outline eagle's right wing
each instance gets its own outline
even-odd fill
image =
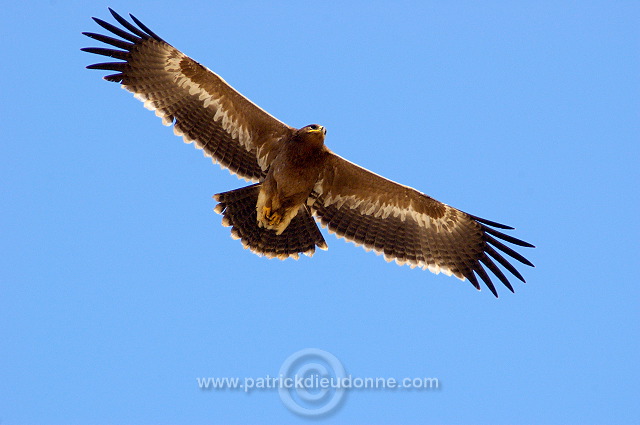
[[[321,224],[337,235],[384,256],[387,261],[395,260],[400,265],[405,264],[455,276],[463,280],[467,279],[479,290],[478,275],[497,298],[497,292],[487,271],[491,272],[506,286],[513,291],[509,280],[493,261],[497,262],[516,277],[524,282],[524,278],[510,262],[502,256],[501,252],[529,266],[534,265],[520,254],[497,239],[525,247],[533,247],[533,245],[491,228],[512,229],[511,227],[470,215],[434,199],[412,188],[389,180],[329,152],[325,167],[309,201],[309,205]]]

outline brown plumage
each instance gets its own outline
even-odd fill
[[[217,75],[168,44],[131,15],[134,25],[109,9],[123,29],[96,18],[98,24],[120,38],[93,33],[83,34],[117,48],[85,48],[84,51],[113,58],[119,61],[94,64],[87,68],[116,71],[105,80],[120,83],[160,117],[165,125],[173,125],[175,133],[204,151],[214,161],[238,176],[257,184],[216,195],[217,204],[215,211],[223,215],[223,224],[232,227],[232,236],[241,240],[245,247],[260,255],[279,258],[298,257],[300,252],[312,256],[317,246],[326,250],[326,244],[312,217],[338,236],[381,254],[387,260],[467,279],[479,290],[478,275],[497,297],[497,293],[485,267],[513,292],[511,284],[494,260],[524,283],[523,277],[498,251],[502,252],[523,263],[532,266],[524,257],[497,239],[528,248],[532,245],[496,230],[513,228],[468,214],[440,202],[412,188],[393,182],[356,165],[331,152],[324,144],[326,129],[316,124],[296,129],[279,121],[241,95]]]

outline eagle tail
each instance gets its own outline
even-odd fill
[[[292,257],[298,260],[300,252],[311,257],[315,251],[316,246],[326,250],[327,246],[325,241],[307,206],[303,205],[282,234],[276,235],[275,231],[258,226],[256,206],[260,189],[261,183],[214,195],[214,199],[219,202],[214,211],[223,215],[222,224],[231,228],[231,234],[233,239],[240,239],[244,247],[259,255],[274,258],[284,259]]]

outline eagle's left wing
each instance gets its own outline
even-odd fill
[[[184,54],[163,40],[133,16],[131,16],[137,27],[110,9],[113,16],[126,30],[117,27],[102,20],[93,18],[99,25],[120,38],[94,33],[82,33],[87,36],[110,45],[118,49],[89,47],[82,50],[116,59],[121,61],[93,64],[87,68],[116,71],[104,78],[109,81],[122,83],[122,87],[132,92],[162,119],[165,125],[174,125],[174,132],[184,137],[185,142],[193,142],[217,163],[246,180],[257,182],[263,179],[269,166],[282,142],[290,137],[294,129],[281,122],[254,104],[235,90],[216,74]]]
[[[309,201],[310,206],[322,225],[338,236],[383,255],[388,262],[394,260],[400,265],[405,264],[455,276],[463,280],[468,279],[476,288],[480,289],[476,273],[497,298],[497,292],[484,266],[513,292],[513,288],[504,274],[491,259],[496,261],[524,283],[522,275],[500,254],[498,250],[527,265],[534,266],[528,260],[495,238],[521,246],[534,247],[528,243],[507,235],[492,228],[513,229],[510,227],[476,217],[442,203],[412,188],[393,182],[354,164],[335,154],[329,152],[329,158]]]

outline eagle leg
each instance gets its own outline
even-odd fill
[[[266,217],[269,221],[269,225],[272,226],[276,226],[282,221],[283,215],[278,212],[273,212],[273,214],[267,215],[266,216]]]
[[[280,212],[276,211],[272,212],[272,208],[265,205],[262,209],[258,215],[257,220],[258,226],[263,227],[270,228],[270,226],[276,226],[282,222],[283,216]]]
[[[269,206],[263,205],[261,210],[258,210],[257,223],[259,227],[264,227],[264,223],[268,221],[271,214],[271,209]]]

